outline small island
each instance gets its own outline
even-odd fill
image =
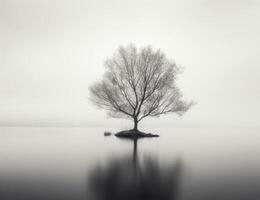
[[[127,130],[121,131],[115,134],[116,137],[123,138],[135,139],[139,138],[150,137],[158,137],[160,136],[156,134],[146,133],[142,132],[138,130],[130,129],[132,130]]]

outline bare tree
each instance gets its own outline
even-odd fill
[[[134,122],[134,130],[138,130],[138,122],[149,116],[156,117],[161,115],[161,114],[174,113],[181,115],[189,109],[193,103],[184,101],[182,98],[182,94],[176,84],[176,77],[180,72],[180,68],[173,62],[166,58],[166,56],[159,50],[155,51],[148,47],[138,50],[133,44],[126,47],[120,47],[113,57],[105,62],[106,72],[104,75],[103,80],[94,84],[90,88],[91,100],[99,107],[107,110],[110,116],[115,117],[123,117],[132,119]]]

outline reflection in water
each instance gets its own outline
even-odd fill
[[[178,134],[170,134],[170,131],[156,143],[156,139],[142,139],[142,145],[148,145],[144,148],[149,154],[156,144],[159,153],[164,159],[166,155],[171,155],[178,151],[185,156],[185,172],[180,161],[165,168],[154,157],[143,158],[143,152],[139,151],[139,140],[130,142],[134,147],[131,155],[121,158],[126,149],[123,142],[115,146],[115,141],[107,138],[103,140],[99,130],[93,131],[89,129],[82,129],[82,132],[71,134],[69,129],[65,129],[61,132],[56,133],[57,129],[51,129],[33,128],[8,128],[5,133],[0,135],[0,200],[103,200],[115,199],[130,200],[141,199],[216,200],[260,200],[260,181],[259,142],[252,135],[256,136],[260,132],[241,132],[243,139],[234,140],[233,133],[230,136],[227,131],[217,133],[229,135],[225,141],[226,136],[221,135],[221,140],[215,139],[211,133],[206,136],[199,134],[198,138],[192,136],[192,132],[199,131],[195,129],[186,130]],[[92,168],[93,164],[109,157],[112,152],[117,152],[114,160],[110,160],[106,165]],[[89,134],[85,133],[89,130]]]
[[[88,179],[88,199],[97,200],[176,200],[178,191],[181,168],[181,162],[179,160],[172,165],[167,167],[162,167],[157,160],[151,157],[148,157],[142,160],[138,159],[137,148],[137,139],[132,142],[134,142],[133,155],[122,159],[116,159],[112,160],[104,167],[95,168]]]

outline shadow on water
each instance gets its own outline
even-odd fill
[[[110,160],[105,167],[98,166],[91,172],[88,178],[88,199],[95,200],[174,200],[178,199],[178,194],[180,177],[182,166],[181,160],[179,159],[170,166],[162,166],[156,159],[151,156],[146,157],[143,159],[138,158],[138,153],[137,149],[138,139],[133,139],[133,154],[121,159],[114,159]]]

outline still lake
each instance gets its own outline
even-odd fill
[[[139,139],[135,145],[134,141],[121,139],[111,136],[104,137],[104,128],[18,127],[0,127],[0,200],[59,200],[114,199],[165,199],[201,200],[224,199],[249,200],[260,199],[260,128],[155,128],[151,130],[143,129],[160,135],[160,138],[149,138]],[[132,168],[133,156],[137,156],[137,170]],[[149,197],[148,193],[154,195]]]

